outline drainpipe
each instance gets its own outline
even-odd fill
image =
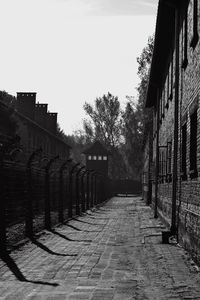
[[[157,112],[157,126],[156,124],[157,129],[156,146],[156,158],[155,175],[155,196],[154,213],[154,218],[157,218],[158,216],[157,208],[158,198],[158,188],[159,164],[159,136],[160,118],[160,105],[159,92],[159,88],[157,88],[157,102],[156,106]]]
[[[173,160],[173,164],[172,185],[172,208],[171,223],[171,227],[170,229],[171,235],[177,235],[176,213],[176,209],[177,189],[177,181],[178,177],[177,170],[178,164],[177,166],[178,152],[178,130],[179,102],[179,25],[180,19],[179,12],[178,8],[176,8],[175,13],[175,64],[175,93],[174,114],[174,143]]]

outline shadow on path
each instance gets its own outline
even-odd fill
[[[60,233],[56,231],[52,230],[51,231],[52,233],[59,236],[60,237],[68,241],[77,242],[92,242],[92,240],[86,240],[88,239],[83,240],[79,240],[81,239],[77,240],[71,239]],[[77,254],[71,254],[68,256],[77,256]],[[91,231],[86,231],[89,232]]]
[[[74,242],[74,240],[70,238],[69,238],[66,236],[54,230],[50,230],[50,232],[68,241],[70,241]]]
[[[46,246],[40,242],[33,238],[32,240],[31,238],[31,242],[36,245],[36,246],[49,253],[50,254],[60,256],[70,256],[72,255],[58,253],[53,251]]]
[[[82,231],[82,230],[70,224],[66,223],[63,224],[74,229],[78,231]]]
[[[87,224],[92,225],[102,225],[97,223],[92,223],[88,222],[75,218],[72,219],[75,220],[75,221]]]
[[[51,283],[43,281],[35,281],[26,279],[26,278],[20,270],[16,263],[15,262],[10,256],[7,252],[5,252],[0,254],[0,258],[2,259],[10,270],[15,276],[19,281],[30,283],[37,284],[53,286],[55,287],[60,285],[57,283]]]

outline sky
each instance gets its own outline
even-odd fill
[[[127,95],[137,97],[136,88],[139,82],[137,74],[137,63],[136,59],[140,54],[147,43],[148,37],[154,33],[158,0],[16,0],[0,0],[0,9],[1,13],[0,26],[1,45],[0,50],[0,90],[4,90],[13,95],[19,92],[37,92],[37,102],[48,103],[48,109],[52,112],[58,112],[58,122],[66,134],[71,134],[76,130],[82,127],[82,120],[85,116],[83,106],[86,101],[93,104],[95,99],[109,92],[115,96],[118,96],[123,106]]]

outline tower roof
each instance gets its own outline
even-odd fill
[[[90,147],[86,148],[83,152],[83,154],[90,154],[99,155],[97,154],[103,155],[107,155],[111,154],[110,151],[107,150],[100,142],[101,141],[95,141]]]

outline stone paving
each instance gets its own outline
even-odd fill
[[[200,272],[187,253],[176,243],[166,244],[161,244],[161,232],[164,228],[160,221],[153,218],[153,214],[150,208],[146,206],[140,197],[115,197],[97,209],[88,212],[82,216],[73,219],[63,225],[57,227],[51,232],[46,231],[38,239],[28,243],[7,255],[0,260],[0,299],[13,300],[73,300],[78,299],[103,300],[156,299],[160,300],[165,299],[200,299]]]

